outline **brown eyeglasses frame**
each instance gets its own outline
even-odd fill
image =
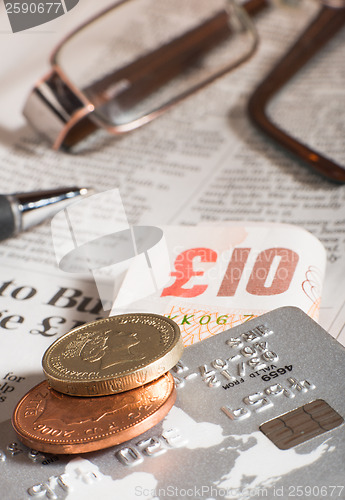
[[[345,23],[345,9],[322,6],[316,16],[291,48],[269,73],[251,96],[248,103],[247,110],[252,123],[276,142],[288,151],[292,153],[302,160],[310,167],[329,180],[338,183],[345,183],[345,168],[296,139],[277,126],[268,116],[268,106],[271,100],[282,87],[286,85],[293,76],[337,33],[341,30]]]

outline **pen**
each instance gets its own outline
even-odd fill
[[[16,193],[8,195],[0,195],[0,241],[26,230],[31,227],[38,224],[51,217],[56,213],[64,208],[79,197],[83,197],[93,192],[93,190],[88,188],[68,187],[64,187],[56,189],[24,193]]]

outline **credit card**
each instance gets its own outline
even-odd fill
[[[345,499],[345,349],[305,313],[293,306],[278,309],[184,349],[183,358],[172,371],[176,379],[178,394],[176,403],[165,419],[143,435],[116,447],[75,457],[39,454],[29,450],[15,438],[9,422],[4,422],[1,437],[7,429],[7,441],[0,442],[2,487],[10,500],[39,498],[84,500],[96,498],[130,500],[138,499],[163,500],[167,498],[205,500],[265,498]]]

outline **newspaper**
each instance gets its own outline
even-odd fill
[[[248,121],[245,110],[248,97],[263,76],[292,42],[314,14],[315,9],[304,3],[297,11],[289,7],[268,9],[255,19],[261,42],[258,52],[251,61],[150,124],[128,135],[114,138],[101,131],[88,141],[83,151],[74,154],[54,153],[27,125],[21,112],[26,98],[35,81],[47,71],[50,52],[61,37],[94,11],[93,2],[84,0],[82,4],[51,24],[15,34],[11,33],[2,5],[0,44],[2,66],[0,80],[1,91],[0,150],[3,192],[14,192],[67,185],[92,186],[99,191],[119,187],[130,224],[157,224],[191,225],[230,220],[243,220],[293,223],[308,230],[320,239],[328,250],[328,264],[319,322],[334,336],[345,342],[345,301],[342,285],[345,269],[345,221],[344,217],[345,195],[344,187],[328,183],[265,139]],[[291,97],[274,105],[292,126],[296,111],[309,102],[304,126],[309,133],[318,128],[313,117],[319,110],[320,102],[338,103],[343,86],[341,81],[342,51],[344,32],[330,46],[330,52],[322,56],[322,63],[332,55],[332,71],[326,79],[324,71],[313,75],[313,80],[307,79],[307,86],[298,85],[299,101],[291,103]],[[47,223],[0,245],[0,257],[13,260],[16,267],[56,265],[50,235],[50,227]],[[335,145],[339,159],[345,162],[341,113],[331,104],[323,130],[336,126],[329,143]],[[99,9],[110,3],[99,1]],[[322,96],[313,98],[310,104],[309,94]],[[297,131],[302,126],[298,118]]]
[[[251,92],[309,21],[317,8],[304,3],[296,11],[291,7],[272,6],[258,16],[255,22],[260,36],[260,49],[249,62],[150,124],[128,135],[113,137],[101,131],[89,139],[80,151],[72,153],[53,152],[46,143],[33,132],[21,115],[24,102],[33,84],[49,70],[49,54],[63,36],[95,11],[94,0],[83,0],[70,12],[48,24],[16,34],[11,33],[3,2],[0,6],[0,151],[2,192],[8,193],[57,187],[63,185],[93,186],[99,192],[118,187],[131,225],[184,226],[225,225],[227,221],[242,221],[286,223],[311,232],[327,249],[327,260],[319,319],[320,324],[345,345],[345,187],[329,183],[264,138],[250,123],[246,115],[246,103]],[[17,401],[42,377],[40,359],[47,346],[58,336],[74,326],[109,314],[102,309],[94,281],[63,273],[57,268],[49,221],[0,244],[0,337],[1,343],[0,402],[3,442],[10,431],[9,418]],[[303,86],[303,78],[294,82],[297,101],[288,96],[274,104],[271,111],[296,131],[308,132],[312,141],[317,141],[314,131],[321,130],[326,147],[333,145],[339,161],[345,164],[344,121],[339,104],[344,87],[342,78],[344,35],[342,31],[322,56],[322,64],[332,60],[331,71],[312,72]],[[7,458],[17,465],[24,464],[16,454],[4,450],[0,452],[0,459]],[[58,483],[52,493],[47,492],[47,498],[61,497]],[[110,1],[97,0],[97,9],[105,7]],[[14,498],[28,498],[27,494],[19,490]],[[75,487],[82,486],[82,478],[76,478]],[[319,112],[321,102],[331,106]],[[297,111],[301,111],[303,118],[296,118]],[[214,312],[217,308],[214,304],[209,311]]]

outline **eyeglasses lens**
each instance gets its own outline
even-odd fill
[[[157,113],[246,60],[254,50],[256,43],[256,36],[248,17],[230,0],[128,0],[119,4],[77,32],[62,45],[55,56],[55,60],[69,80],[82,91],[95,107],[95,117],[105,126],[130,128],[132,123]]]

